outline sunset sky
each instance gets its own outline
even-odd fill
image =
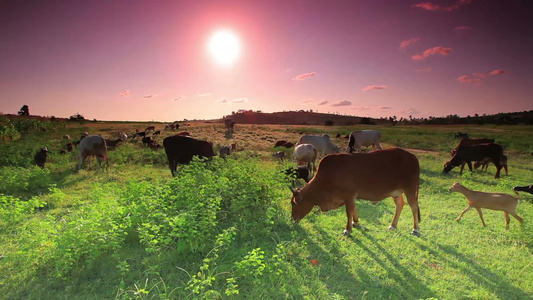
[[[26,103],[33,115],[68,117],[78,112],[90,120],[165,121],[220,118],[240,109],[276,112],[287,110],[309,110],[369,117],[416,117],[487,114],[533,110],[533,0],[444,0],[440,1],[382,0],[351,0],[183,1],[92,0],[88,1],[0,0],[0,113],[15,113]],[[218,43],[211,40],[215,32],[223,33]]]

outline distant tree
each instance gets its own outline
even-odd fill
[[[84,116],[78,113],[75,114],[71,116],[70,116],[69,120],[72,121],[83,121],[85,120]]]
[[[29,114],[30,116],[29,109],[28,105],[23,105],[19,111],[18,112],[19,115],[24,116],[29,116]]]

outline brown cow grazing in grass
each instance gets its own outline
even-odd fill
[[[120,138],[119,138],[115,140],[106,139],[105,138],[107,147],[109,150],[113,150],[117,147],[118,143],[122,142],[123,140]]]
[[[487,144],[494,143],[494,139],[484,138],[473,138],[463,137],[455,148],[451,151],[451,153],[452,157],[460,146],[469,146],[483,144]]]
[[[419,226],[420,212],[418,203],[419,179],[419,162],[416,156],[400,148],[390,148],[371,152],[350,154],[344,153],[327,155],[320,162],[315,177],[302,189],[293,190],[292,207],[292,219],[298,221],[305,217],[316,205],[324,212],[346,205],[347,223],[343,235],[351,235],[353,225],[358,225],[358,217],[356,209],[355,199],[361,199],[373,201],[380,201],[388,197],[393,197],[396,205],[395,215],[389,229],[395,229],[404,205],[403,194],[405,194],[413,215],[414,225],[412,235],[420,236]]]
[[[481,145],[463,146],[458,147],[455,153],[452,157],[451,160],[446,162],[444,166],[443,173],[448,173],[452,169],[457,166],[464,166],[464,163],[467,163],[470,171],[473,171],[471,161],[482,161],[488,158],[493,162],[497,169],[495,176],[495,178],[500,178],[500,171],[502,167],[501,162],[503,154],[503,149],[501,145],[497,144],[479,144]],[[462,167],[460,172],[462,174]]]
[[[172,176],[174,176],[177,169],[177,164],[187,164],[191,162],[194,156],[198,156],[201,158],[210,158],[214,156],[212,144],[206,141],[199,140],[186,136],[175,135],[167,137],[163,140],[163,144],[168,160]]]

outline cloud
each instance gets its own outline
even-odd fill
[[[388,86],[385,85],[370,85],[361,90],[364,91],[375,90],[384,89]]]
[[[472,28],[468,26],[460,25],[462,26],[458,26],[453,29],[456,31],[462,31],[469,30]]]
[[[490,75],[500,75],[509,74],[509,72],[505,70],[499,69],[497,69],[492,71],[491,70]]]
[[[222,103],[226,103],[229,101],[225,98],[221,98],[223,99],[219,99],[216,101]]]
[[[462,5],[470,4],[472,0],[460,0],[449,6],[442,6],[428,2],[419,3],[417,4],[413,4],[411,7],[419,8],[424,9],[430,11],[446,11],[450,12],[457,9]]]
[[[231,100],[231,103],[243,103],[248,102],[248,99],[246,98],[239,98]]]
[[[481,78],[475,76],[466,75],[462,75],[457,78],[458,81],[462,83],[470,83],[481,84]]]
[[[414,4],[410,7],[420,8],[425,9],[431,11],[437,11],[442,9],[442,7],[438,5],[427,2],[425,2],[423,3]]]
[[[452,48],[448,47],[437,46],[426,50],[421,54],[416,54],[412,56],[413,61],[414,60],[423,60],[428,57],[434,55],[438,54],[441,55],[447,55],[451,53],[452,52]]]
[[[458,77],[457,80],[462,83],[473,83],[479,85],[486,79],[491,75],[492,76],[508,74],[509,72],[505,70],[499,69],[495,69],[488,74],[479,72],[476,72],[471,75],[463,75]]]
[[[407,46],[420,40],[420,38],[416,37],[417,38],[412,38],[407,40],[403,40],[400,45],[401,50],[402,49],[407,47]]]
[[[417,69],[417,72],[428,72],[432,70],[432,69],[431,67],[427,67],[429,68]]]
[[[129,90],[125,90],[123,91],[118,95],[121,97],[129,97],[130,93],[130,92]]]
[[[393,107],[385,106],[380,106],[375,109],[382,110],[391,110],[392,108]]]
[[[354,107],[351,108],[358,111],[363,111],[370,110],[370,107],[364,106],[356,106]]]
[[[211,93],[198,93],[193,96],[198,98],[211,96]]]
[[[293,78],[292,80],[304,80],[308,78],[312,77],[316,75],[316,72],[309,72],[311,73],[307,73],[301,74]]]
[[[413,108],[408,108],[410,109],[403,110],[399,112],[410,115],[415,115],[419,114],[419,110],[418,112],[417,110]]]
[[[352,102],[347,100],[343,100],[336,102],[330,105],[333,106],[348,106],[352,104]]]
[[[324,100],[320,102],[316,105],[324,105],[330,102],[326,100]]]
[[[179,96],[174,98],[170,101],[177,101],[183,99],[183,97],[181,96]]]
[[[142,98],[150,98],[154,97],[154,94],[149,94],[151,95],[146,95]]]

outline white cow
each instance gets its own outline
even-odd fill
[[[317,151],[316,147],[311,144],[300,144],[295,147],[294,154],[297,164],[297,166],[303,166],[301,165],[307,166],[307,167],[309,171],[314,171],[315,169],[316,162],[317,156]]]
[[[367,147],[372,145],[373,150],[382,149],[380,142],[381,138],[381,133],[376,130],[358,130],[350,133],[349,142],[347,152],[352,154],[354,151],[361,152],[361,147],[363,146]]]
[[[326,133],[321,136],[313,135],[304,135],[300,137],[298,144],[310,144],[314,146],[320,156],[324,156],[329,154],[338,153],[342,150],[337,146],[332,143],[329,136]]]
[[[96,156],[98,161],[98,170],[100,169],[102,160],[106,161],[106,168],[109,166],[107,153],[107,149],[106,142],[104,138],[100,136],[95,135],[93,136],[89,136],[82,139],[79,143],[79,161],[78,170],[80,170],[86,158],[92,156]]]

